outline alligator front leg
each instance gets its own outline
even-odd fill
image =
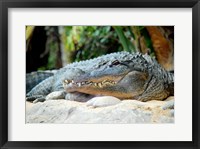
[[[66,94],[64,90],[60,91],[56,91],[52,92],[46,96],[42,95],[35,95],[28,97],[26,97],[26,101],[29,101],[35,103],[39,102],[43,102],[47,100],[54,100],[61,99],[65,99],[65,96]]]
[[[36,102],[41,101],[41,102],[45,100],[45,97],[42,95],[32,95],[34,96],[26,97],[26,101],[32,102]]]

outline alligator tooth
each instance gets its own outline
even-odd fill
[[[92,82],[85,81],[85,84],[90,84]]]
[[[112,85],[112,83],[110,82],[105,82],[105,85]]]
[[[69,84],[70,82],[68,80],[64,80],[64,83]]]
[[[102,83],[98,83],[98,85],[101,89],[102,87]]]
[[[112,83],[113,82],[109,81],[106,83],[111,85]]]
[[[106,84],[105,85],[109,82],[105,82],[102,84]]]
[[[82,85],[86,84],[86,82],[81,82],[81,86]]]
[[[103,80],[102,83],[105,83],[106,81],[107,80]]]
[[[81,84],[82,83],[77,83],[80,88]]]
[[[107,80],[103,80],[102,83],[108,82],[107,81]]]
[[[106,85],[110,83],[106,82],[103,84]]]
[[[71,80],[72,83],[75,83],[74,80]]]
[[[94,83],[94,86],[98,86],[97,83]]]

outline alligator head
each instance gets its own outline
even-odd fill
[[[96,68],[92,71],[72,80],[67,79],[63,81],[63,85],[66,91],[67,92],[71,93],[76,92],[84,93],[94,95],[106,95],[113,96],[117,97],[121,99],[135,98],[137,97],[144,92],[147,86],[150,79],[150,76],[148,72],[146,67],[147,67],[146,61],[141,55],[140,58],[136,58],[132,60],[125,60],[121,59],[121,60],[108,61],[106,62],[98,68]]]

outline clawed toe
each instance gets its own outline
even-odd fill
[[[46,99],[42,97],[40,98],[38,98],[33,101],[33,103],[42,102],[44,102]]]
[[[26,97],[26,101],[32,102],[39,98],[43,98],[43,96],[41,95],[33,95],[35,96]]]

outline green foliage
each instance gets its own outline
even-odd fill
[[[150,56],[155,57],[154,49],[152,43],[151,39],[147,30],[145,27],[140,27],[140,30],[141,36],[144,36],[145,42],[145,43],[147,47],[150,51],[149,52]]]
[[[76,55],[72,59],[72,61],[78,61],[96,57],[100,55],[101,55],[117,51],[122,51],[123,48],[117,38],[117,34],[116,33],[112,28],[111,26],[67,26],[69,27],[65,27],[65,34],[63,37],[64,42],[65,46],[65,52],[71,52],[76,54],[67,54],[70,55]]]
[[[49,46],[50,50],[49,56],[50,55],[48,58],[48,69],[53,69],[55,67],[56,59],[57,58],[55,53],[57,52],[57,43],[52,42],[52,44],[51,42]]]
[[[131,40],[128,40],[124,34],[123,29],[122,27],[118,26],[113,26],[113,27],[118,35],[121,43],[125,51],[130,51],[128,52],[133,51],[135,51],[135,47],[134,46],[130,41]]]
[[[150,49],[151,56],[153,52],[153,47],[151,41],[151,39],[148,32],[144,26],[65,26],[63,27],[59,27],[63,29],[60,33],[59,37],[64,48],[62,51],[66,60],[66,63],[70,63],[75,61],[79,61],[93,58],[102,55],[114,52],[123,51],[134,52],[138,51],[141,52],[140,39],[142,36],[145,40],[145,44],[148,49]],[[51,37],[51,42],[47,44],[49,49],[49,55],[47,69],[54,69],[56,61],[57,58],[56,53],[58,50],[58,42],[55,40],[51,30],[54,27],[46,27],[48,37]]]

